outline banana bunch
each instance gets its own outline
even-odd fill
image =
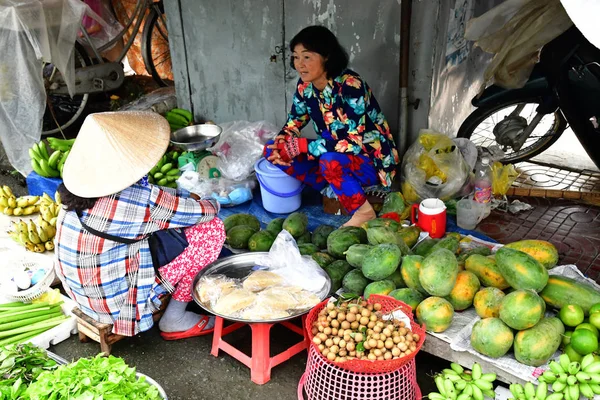
[[[22,245],[29,251],[41,253],[47,251],[52,251],[54,247],[53,239],[56,233],[56,228],[46,221],[39,216],[37,225],[31,218],[27,223],[21,219],[18,222],[12,221],[12,230],[8,231],[9,236],[16,242]]]
[[[174,108],[166,113],[165,116],[170,125],[172,132],[182,128],[193,124],[193,116],[190,111],[178,108]]]
[[[493,383],[496,379],[496,373],[483,373],[481,367],[478,363],[474,363],[470,372],[465,370],[459,364],[451,363],[451,369],[445,369],[435,377],[435,383],[439,392],[433,392],[428,395],[429,399],[434,400],[482,400],[486,397],[491,398],[495,398],[495,393],[493,389]]]
[[[149,183],[173,188],[177,188],[176,181],[180,176],[180,172],[178,168],[178,158],[187,152],[180,153],[176,151],[170,151],[165,154],[155,167],[154,167],[149,171],[148,178]]]
[[[567,354],[562,354],[557,361],[553,361],[549,363],[549,369],[544,372],[538,379],[540,383],[537,390],[533,390],[533,385],[526,384],[524,387],[515,383],[509,387],[515,399],[538,400],[578,400],[581,395],[591,400],[596,394],[600,394],[600,361],[596,361],[593,354],[589,354],[584,357],[580,363],[576,361],[571,361]],[[547,389],[549,385],[554,393],[550,395],[546,396]]]
[[[60,196],[57,191],[55,194],[55,199],[52,199],[47,193],[43,193],[38,203],[39,207],[40,219],[47,222],[52,226],[56,226],[56,222],[59,212],[61,208],[61,200]],[[39,218],[38,223],[39,225]]]
[[[12,216],[30,215],[39,211],[39,205],[37,204],[40,196],[28,196],[16,197],[13,193],[10,187],[5,185],[0,188],[0,212],[4,213],[5,215]]]
[[[34,145],[29,149],[29,153],[31,160],[31,165],[34,171],[39,175],[44,177],[55,178],[61,177],[64,164],[70,152],[70,147],[75,139],[69,140],[65,140],[53,138],[49,138],[50,147],[54,150],[51,155],[48,152],[45,143],[42,141]]]

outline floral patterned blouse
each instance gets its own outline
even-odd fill
[[[387,122],[369,86],[358,74],[348,69],[334,79],[330,79],[326,87],[321,92],[311,83],[305,83],[299,79],[288,119],[280,134],[300,136],[300,131],[312,119],[317,139],[309,143],[310,156],[317,157],[326,152],[361,154],[368,156],[373,162],[382,185],[390,187],[394,178],[396,167],[399,163],[399,156]]]

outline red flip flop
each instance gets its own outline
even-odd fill
[[[201,336],[209,334],[214,331],[214,327],[209,329],[203,329],[208,324],[209,320],[209,316],[203,316],[197,325],[194,326],[186,331],[172,332],[161,332],[160,334],[164,340],[178,340],[193,337]]]

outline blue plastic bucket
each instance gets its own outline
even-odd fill
[[[300,208],[301,204],[301,193],[304,187],[302,182],[288,175],[263,157],[256,162],[254,167],[261,190],[262,201],[264,209],[272,213],[285,214],[293,212]]]

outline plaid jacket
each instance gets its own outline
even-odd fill
[[[97,321],[114,325],[113,332],[120,335],[132,336],[153,326],[152,313],[160,307],[159,295],[173,291],[172,286],[155,275],[147,235],[154,231],[175,228],[182,228],[209,221],[218,213],[218,203],[212,200],[194,200],[185,192],[156,186],[135,184],[119,193],[98,199],[94,207],[82,212],[82,219],[85,224],[99,231],[123,238],[142,240],[133,244],[124,244],[100,238],[86,231],[75,212],[62,210],[58,216],[56,240],[57,273],[70,297],[77,302],[83,312]]]

